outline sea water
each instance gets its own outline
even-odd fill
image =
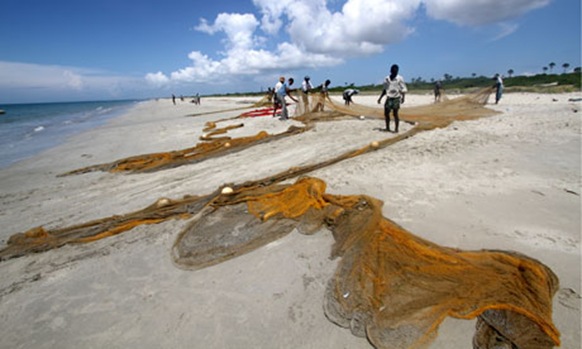
[[[17,162],[31,157],[39,153],[62,143],[69,137],[103,124],[108,120],[122,114],[139,101],[126,100],[122,101],[104,101],[55,103],[13,104],[0,105],[0,109],[6,112],[0,115],[0,168],[5,168]]]

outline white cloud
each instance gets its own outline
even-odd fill
[[[252,14],[219,14],[212,23],[205,19],[201,20],[196,30],[210,35],[223,34],[225,37],[222,42],[225,51],[218,53],[219,58],[211,58],[208,54],[195,50],[188,55],[193,64],[166,75],[159,73],[146,75],[146,80],[156,84],[167,82],[210,82],[220,80],[227,76],[242,76],[286,70],[331,66],[341,64],[347,57],[364,56],[381,52],[385,45],[400,41],[413,31],[404,22],[412,17],[422,0],[347,0],[341,10],[333,11],[328,8],[325,0],[252,0],[261,17],[260,21]],[[288,37],[270,50],[265,49],[265,43],[283,36]]]
[[[44,65],[14,62],[0,61],[0,96],[9,100],[15,99],[27,100],[27,95],[33,95],[50,100],[57,98],[61,100],[91,99],[97,96],[101,98],[118,97],[126,88],[134,90],[143,84],[143,80],[139,84],[138,79],[108,74],[102,71],[73,67],[53,65]]]
[[[496,41],[508,36],[515,32],[519,27],[517,24],[513,23],[500,23],[498,24],[499,32],[491,41]]]
[[[146,81],[147,81],[154,85],[160,86],[166,84],[169,80],[170,79],[161,72],[156,72],[158,73],[150,73],[146,75]]]
[[[434,19],[446,20],[461,25],[474,26],[494,23],[504,21],[518,17],[529,11],[543,7],[549,4],[551,0],[453,0],[423,0],[426,6],[427,14]]]
[[[547,5],[552,0],[346,0],[341,7],[324,0],[252,0],[258,14],[220,13],[211,23],[206,19],[201,20],[195,30],[212,35],[223,35],[223,51],[213,53],[194,51],[189,54],[191,65],[168,74],[159,73],[146,75],[147,80],[156,84],[176,82],[217,82],[239,76],[274,73],[278,71],[339,65],[347,58],[371,55],[382,52],[386,46],[403,40],[415,30],[409,24],[420,9],[425,9],[428,16],[434,19],[447,21],[466,26],[476,26],[501,22],[501,30],[495,40],[511,34],[518,28],[517,24],[507,24],[507,21],[534,9]],[[268,42],[280,43],[267,48]]]
[[[65,84],[73,89],[78,90],[82,90],[83,88],[83,80],[82,76],[69,70],[65,70],[64,72],[63,70],[63,76],[65,80]]]
[[[225,45],[228,50],[238,50],[251,49],[253,46],[253,36],[256,29],[259,24],[254,15],[250,14],[232,14],[220,13],[217,17],[213,25],[209,25],[207,21],[203,19],[200,24],[194,29],[210,34],[214,34],[218,32],[224,32],[226,35]]]
[[[419,6],[420,0],[348,0],[340,11],[331,13],[326,7],[324,0],[318,1],[311,1],[291,6],[287,10],[287,15],[290,20],[288,30],[293,42],[301,43],[301,47],[310,52],[337,55],[341,57],[363,56],[381,52],[385,45],[397,42],[403,39],[412,32],[412,28],[407,27],[405,21],[411,18]]]
[[[69,88],[72,86],[77,89],[82,86],[81,80],[79,75],[72,72],[71,68],[66,67],[31,64],[12,62],[6,62],[0,61],[0,76],[3,76],[0,80],[0,87],[5,88],[13,88],[17,89],[24,88],[34,88],[38,89],[59,87],[64,88]]]

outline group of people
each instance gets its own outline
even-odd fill
[[[278,109],[281,108],[281,113],[280,120],[288,120],[289,118],[286,99],[287,96],[295,102],[299,101],[290,93],[296,90],[291,88],[294,82],[294,78],[289,78],[286,83],[284,76],[281,76],[278,81],[273,90],[268,90],[273,96],[273,104],[274,102],[273,112],[274,118]],[[331,82],[329,79],[316,88],[311,84],[311,80],[309,76],[305,76],[302,82],[301,91],[302,91],[301,96],[304,107],[309,111],[309,99],[308,94],[313,93],[314,90],[318,90],[321,95],[313,110],[315,112],[324,110],[324,104],[323,100],[328,97],[328,89]]]
[[[399,66],[395,64],[391,66],[390,73],[384,80],[384,87],[377,103],[380,104],[383,97],[387,96],[384,106],[384,111],[386,126],[383,131],[390,132],[390,114],[392,113],[395,123],[394,132],[398,132],[399,126],[399,117],[398,113],[400,106],[404,101],[407,88],[403,78],[398,74],[399,70]],[[285,81],[285,77],[281,76],[274,89],[269,91],[274,95],[274,107],[273,116],[276,116],[277,109],[281,107],[281,115],[280,120],[285,120],[289,119],[286,98],[288,95],[293,101],[298,102],[290,93],[294,90],[290,87],[294,82],[293,78],[289,78],[288,82]],[[301,94],[306,111],[309,105],[308,95],[314,89],[309,76],[305,76],[301,86],[302,94]],[[331,82],[328,78],[318,89],[321,93],[321,97],[313,111],[323,111],[324,107],[323,101],[328,95],[328,89]],[[344,91],[342,96],[347,107],[353,102],[352,97],[360,92],[356,89],[349,88]]]
[[[386,96],[384,104],[384,115],[386,128],[380,129],[385,132],[392,132],[390,120],[390,114],[394,119],[394,132],[398,134],[400,121],[399,116],[399,108],[405,101],[405,96],[408,91],[404,79],[399,73],[399,65],[393,64],[390,68],[390,74],[384,78],[383,89],[377,101],[380,105],[383,97]],[[281,107],[281,120],[285,120],[289,119],[285,97],[289,96],[293,101],[298,102],[290,93],[294,90],[289,87],[295,82],[291,77],[286,84],[285,77],[281,76],[273,91],[274,97],[274,117],[278,107]],[[314,89],[310,81],[310,77],[306,75],[301,85],[303,103],[307,111],[309,103],[308,96]],[[323,84],[318,87],[322,95],[313,111],[323,111],[323,101],[328,95],[328,88],[330,84],[330,80],[326,80]],[[500,75],[496,74],[494,78],[496,91],[495,100],[495,104],[498,104],[503,92],[503,81]],[[353,102],[352,97],[360,92],[356,89],[350,88],[344,91],[342,96],[346,106],[349,106]],[[435,103],[440,103],[443,86],[439,79],[434,85],[434,91]]]
[[[196,93],[196,95],[194,95],[192,100],[189,102],[199,105],[201,100],[200,97],[199,93]],[[172,95],[172,102],[175,106],[176,104],[176,97],[173,93]],[[183,102],[184,101],[184,97],[182,94],[179,99]]]

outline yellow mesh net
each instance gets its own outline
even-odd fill
[[[474,93],[458,97],[453,99],[445,98],[439,103],[409,107],[404,103],[399,112],[400,119],[412,123],[419,123],[423,129],[429,129],[437,127],[443,127],[454,121],[461,121],[474,119],[492,115],[497,112],[483,107],[492,92],[492,88],[484,88]],[[352,102],[349,106],[335,102],[327,96],[322,94],[309,94],[309,101],[307,107],[305,103],[306,99],[304,93],[298,90],[297,94],[304,97],[298,99],[298,106],[296,107],[295,118],[304,122],[331,119],[348,116],[358,117],[363,115],[368,118],[384,119],[384,113],[383,106],[373,107]],[[326,108],[324,113],[321,108]]]
[[[173,218],[188,218],[200,211],[204,213],[181,233],[174,246],[173,255],[177,265],[193,269],[209,266],[248,252],[289,233],[295,228],[304,233],[313,233],[325,224],[332,230],[335,240],[331,256],[342,258],[335,275],[328,285],[324,307],[327,317],[336,324],[351,329],[355,335],[366,336],[378,348],[424,348],[436,335],[439,324],[448,316],[464,319],[480,317],[475,343],[489,343],[492,336],[499,336],[519,348],[550,348],[559,344],[559,334],[551,320],[552,298],[558,287],[558,280],[551,270],[539,262],[516,253],[497,251],[464,251],[440,246],[417,237],[381,215],[382,201],[366,196],[336,196],[325,193],[326,183],[314,178],[302,178],[293,185],[265,185],[259,182],[249,183],[236,189],[232,195],[213,194],[205,197],[189,197],[182,200],[161,200],[143,210],[123,216],[116,216],[73,227],[51,231],[38,228],[11,237],[6,248],[0,251],[0,259],[13,258],[27,253],[43,251],[69,243],[89,242],[125,231],[142,224],[154,224]],[[490,348],[484,345],[475,348]]]
[[[226,134],[231,129],[243,127],[243,124],[236,125],[232,125],[219,129],[215,129],[216,123],[209,123],[205,129],[210,132],[199,137],[203,142],[199,143],[194,147],[168,152],[147,154],[135,156],[119,160],[109,163],[94,165],[78,169],[61,174],[60,176],[65,176],[86,173],[96,171],[135,173],[151,172],[195,163],[209,159],[217,156],[221,156],[246,149],[251,146],[271,141],[301,133],[310,129],[293,126],[289,127],[287,131],[274,135],[269,134],[265,131],[260,131],[256,135],[247,137],[232,138],[228,136],[216,137],[216,135]]]
[[[497,251],[464,251],[440,246],[416,236],[381,215],[382,201],[366,196],[336,196],[325,194],[326,183],[314,178],[303,178],[295,184],[277,192],[263,194],[257,197],[247,198],[249,212],[262,220],[276,218],[297,219],[310,210],[320,211],[323,215],[312,215],[331,228],[336,240],[332,254],[342,258],[334,278],[330,281],[325,303],[326,316],[341,326],[351,328],[355,335],[366,336],[377,348],[419,348],[428,345],[436,335],[438,325],[448,316],[469,320],[488,311],[490,316],[486,317],[497,331],[504,330],[503,336],[521,348],[550,348],[559,343],[559,334],[551,320],[552,298],[558,287],[558,280],[551,270],[539,262],[516,253]],[[516,315],[503,316],[504,322],[498,324],[493,321],[500,318],[496,313]],[[513,324],[506,323],[513,317],[517,319]]]
[[[216,122],[208,122],[204,131],[211,131],[199,138],[202,142],[191,148],[167,152],[138,155],[108,163],[89,166],[64,173],[60,176],[79,174],[96,171],[102,171],[132,173],[149,172],[171,168],[203,161],[207,159],[243,150],[250,146],[311,130],[315,122],[363,115],[373,118],[383,118],[383,109],[361,105],[354,103],[349,106],[342,105],[334,102],[325,94],[317,93],[305,94],[300,90],[292,92],[296,95],[298,101],[295,106],[293,118],[304,123],[305,127],[291,126],[286,132],[275,135],[271,135],[264,131],[249,137],[232,138],[228,136],[217,137],[235,128],[244,127],[244,123],[218,128]],[[419,131],[445,126],[456,120],[467,120],[491,115],[496,112],[483,107],[492,90],[488,88],[472,94],[454,99],[446,99],[443,103],[405,108],[401,109],[401,120],[419,124],[408,133],[413,134]],[[267,95],[251,107],[271,106],[266,114],[271,116],[272,108],[271,97]],[[244,118],[245,113],[234,118]],[[218,122],[232,119],[225,119]]]
[[[161,199],[142,210],[124,215],[118,215],[66,228],[49,230],[39,227],[11,236],[6,247],[0,251],[0,260],[43,251],[70,243],[88,242],[121,233],[141,224],[156,224],[167,220],[197,217],[179,236],[171,252],[176,264],[189,269],[203,268],[251,251],[296,229],[305,234],[313,234],[326,225],[332,232],[335,240],[331,257],[342,257],[339,266],[327,289],[324,306],[327,317],[334,323],[350,329],[355,335],[366,336],[377,348],[424,348],[435,338],[439,324],[448,316],[464,319],[479,317],[473,347],[480,349],[496,347],[492,343],[508,343],[508,348],[550,348],[559,344],[559,333],[551,321],[552,299],[558,287],[558,279],[549,268],[537,261],[513,252],[493,251],[466,251],[440,246],[415,236],[381,214],[382,201],[366,196],[338,196],[325,193],[326,183],[314,178],[302,178],[292,185],[277,184],[339,161],[381,148],[422,130],[442,126],[455,120],[464,120],[491,114],[475,94],[459,101],[449,100],[434,105],[402,109],[402,118],[419,124],[411,131],[380,143],[349,151],[337,158],[315,164],[291,169],[267,178],[234,186],[232,195],[221,195],[220,190],[205,196],[188,196],[179,200]],[[165,153],[136,157],[100,166],[100,170],[142,171],[162,168],[198,154],[212,154],[213,150],[245,146],[276,137],[262,133],[246,139],[212,138],[229,130],[216,129],[216,124],[208,124],[206,131],[213,131],[208,143],[169,156]],[[307,112],[299,116],[308,124],[312,121],[359,115],[382,118],[382,109],[353,105],[347,108],[321,96],[325,111]],[[307,103],[321,108],[320,100],[312,98]],[[298,108],[310,109],[301,97]],[[302,128],[288,132],[305,132]]]
[[[326,184],[317,178],[302,178],[292,185],[241,189],[231,196],[222,196],[213,202],[215,209],[208,215],[233,216],[233,212],[219,213],[223,208],[247,202],[247,210],[241,207],[238,213],[247,211],[255,217],[255,224],[269,222],[271,234],[283,235],[289,232],[289,220],[295,220],[298,228],[310,226],[307,233],[326,225],[332,230],[335,241],[331,257],[342,257],[335,275],[328,285],[324,307],[327,317],[336,324],[351,329],[355,335],[367,337],[376,348],[424,348],[435,338],[439,324],[448,316],[463,319],[479,318],[479,330],[476,335],[476,348],[490,348],[478,343],[489,343],[493,336],[502,338],[518,348],[549,348],[559,344],[559,333],[551,322],[552,298],[558,288],[558,279],[549,268],[537,261],[514,252],[492,251],[466,251],[440,246],[418,237],[381,215],[382,202],[369,196],[338,196],[325,193]],[[215,216],[195,222],[175,244],[175,258],[177,263],[189,268],[198,269],[199,256],[205,256],[205,265],[212,265],[208,252],[217,248],[202,244],[185,249],[181,240],[194,235],[199,242],[202,236],[212,235],[214,222],[221,222],[220,230],[225,237],[235,230],[240,233],[242,227],[226,224]],[[246,241],[241,245],[228,245],[231,250],[239,252],[241,247],[253,245]],[[224,248],[228,243],[223,241],[218,244]],[[278,225],[271,221],[286,222]]]

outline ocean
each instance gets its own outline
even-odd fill
[[[108,120],[122,114],[140,101],[134,100],[126,100],[122,101],[105,101],[27,104],[10,104],[0,105],[0,109],[6,112],[0,115],[0,168],[5,168],[17,162],[31,157],[39,153],[62,143],[71,136],[104,124]]]

